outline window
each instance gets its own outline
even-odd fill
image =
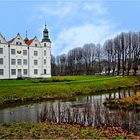
[[[34,75],[37,75],[38,73],[38,69],[34,69]]]
[[[22,60],[21,59],[17,59],[17,63],[18,65],[22,65]]]
[[[3,58],[0,58],[0,65],[4,64],[3,63]]]
[[[44,47],[46,47],[46,43],[44,43]]]
[[[46,74],[46,69],[44,69],[44,74]]]
[[[16,65],[16,59],[11,59],[11,65]]]
[[[11,75],[16,75],[16,69],[11,69]]]
[[[34,56],[38,56],[38,52],[36,51],[34,51]]]
[[[23,74],[26,75],[27,75],[27,69],[23,69]]]
[[[38,60],[34,60],[34,65],[38,65]]]
[[[15,55],[16,51],[15,53],[15,49],[11,49],[11,54]]]
[[[44,66],[46,63],[46,59],[44,59]]]
[[[18,69],[18,77],[22,77],[22,69]]]
[[[16,45],[22,45],[22,43],[20,42],[16,42]]]
[[[37,47],[37,44],[35,44],[35,47]]]
[[[46,56],[46,50],[44,50],[44,56]]]
[[[27,59],[23,59],[23,65],[27,65]]]
[[[27,50],[23,50],[23,55],[27,55]]]
[[[0,48],[0,54],[3,54],[3,48]]]
[[[4,75],[4,70],[2,69],[0,69],[0,75]]]

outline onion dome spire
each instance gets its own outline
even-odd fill
[[[45,28],[43,32],[43,37],[42,42],[51,42],[51,40],[49,38],[49,34],[48,30],[46,26],[46,21],[45,23]]]

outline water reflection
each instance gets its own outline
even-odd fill
[[[109,94],[98,95],[94,96],[86,96],[74,98],[76,99],[72,101],[64,101],[60,100],[54,101],[50,101],[28,105],[20,106],[13,108],[8,108],[0,110],[0,121],[1,123],[6,122],[16,122],[45,121],[45,120],[59,122],[74,123],[78,123],[82,125],[91,125],[96,127],[107,126],[120,126],[128,130],[132,130],[136,131],[140,134],[140,112],[136,112],[135,110],[131,111],[117,110],[111,110],[103,106],[103,102],[108,98],[121,98],[126,96],[130,96],[136,92],[136,91],[132,90],[128,89],[130,90],[119,90]]]
[[[91,99],[89,97],[87,101],[88,102],[81,104],[82,103],[74,104],[75,103],[69,104],[69,102],[65,103],[60,102],[56,102],[53,104],[48,104],[48,105],[43,107],[41,111],[38,115],[39,120],[43,121],[47,120],[49,121],[60,122],[64,122],[72,124],[76,123],[87,126],[87,125],[91,125],[95,127],[108,126],[120,126],[125,129],[130,130],[137,131],[135,132],[140,133],[140,112],[133,111],[115,110],[109,110],[109,109],[102,106],[101,102],[98,101],[100,100],[94,100],[94,98],[92,98],[93,103],[90,103]],[[100,98],[101,100],[103,99],[101,98]]]

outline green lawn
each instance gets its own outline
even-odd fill
[[[107,91],[112,89],[116,89],[120,87],[127,87],[136,86],[140,85],[140,76],[135,77],[133,76],[126,77],[100,76],[64,76],[58,77],[54,77],[47,79],[41,79],[19,80],[0,80],[0,104],[11,104],[13,100],[13,103],[18,102],[25,101],[23,102],[34,100],[50,99],[65,98],[79,95],[83,95],[94,94],[98,91]],[[60,124],[49,122],[41,122],[37,123],[18,123],[0,124],[0,139],[30,139],[87,139],[140,139],[134,133],[125,131],[119,127],[109,127],[95,128],[87,126],[88,127],[80,126],[81,125]]]
[[[72,96],[81,95],[93,94],[98,91],[105,91],[113,89],[117,89],[119,87],[129,87],[137,85],[140,85],[140,76],[134,77],[135,76],[123,77],[119,76],[115,77],[111,76],[57,76],[47,79],[41,79],[21,80],[0,80],[0,104],[8,103],[7,101],[18,99],[19,99],[19,101],[25,101],[35,99],[33,100],[49,99],[72,97]]]

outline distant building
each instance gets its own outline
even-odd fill
[[[27,37],[27,33],[25,38],[24,41],[18,32],[17,36],[9,41],[6,41],[4,37],[0,33],[0,79],[15,79],[21,77],[40,78],[52,77],[51,76],[51,42],[49,38],[48,31],[45,24],[45,28],[43,32],[43,38],[41,42],[35,36],[34,38],[30,40]]]

